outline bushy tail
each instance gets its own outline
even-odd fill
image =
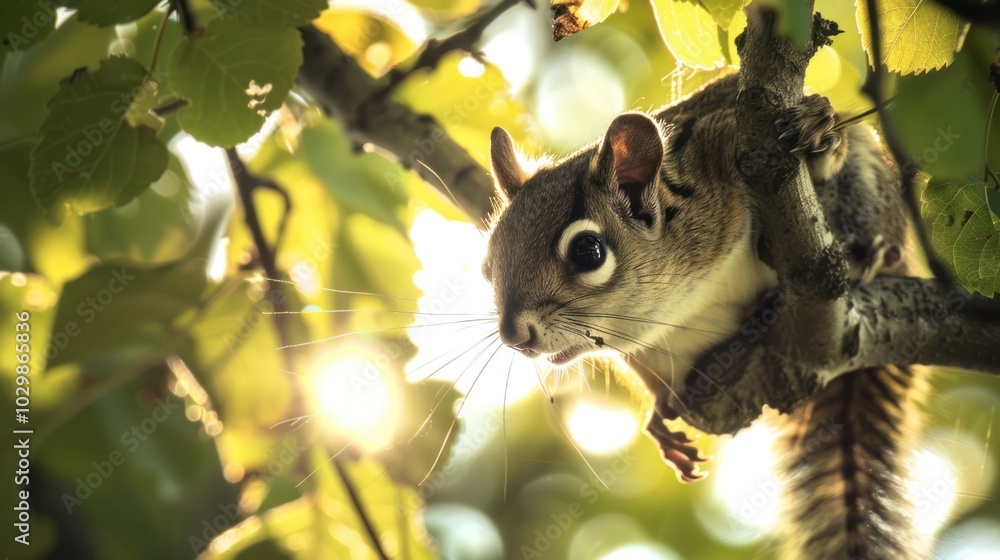
[[[913,531],[912,506],[906,495],[910,451],[919,422],[915,397],[923,392],[923,368],[884,366],[851,372],[835,380],[822,392],[801,405],[790,415],[781,417],[782,426],[778,444],[779,471],[783,482],[783,515],[779,518],[782,524],[783,558],[802,560],[868,560],[926,558],[924,539]]]

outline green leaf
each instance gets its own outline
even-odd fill
[[[342,539],[345,533],[354,537],[354,542],[363,543],[363,537],[354,530],[344,526],[344,520],[335,520],[329,525],[322,524],[328,517],[312,498],[301,498],[270,510],[258,516],[254,516],[233,527],[230,533],[214,541],[201,557],[205,560],[249,560],[255,558],[276,558],[269,555],[259,556],[261,550],[289,548],[302,549],[304,545],[310,547],[299,555],[291,556],[282,555],[277,558],[306,558],[310,552],[317,554],[316,558],[353,558],[354,554],[349,546],[333,538],[330,532],[336,530]],[[297,539],[300,545],[291,548],[287,544]],[[324,525],[324,531],[315,529]]]
[[[17,52],[26,49],[43,40],[53,31],[56,18],[55,7],[51,6],[46,2],[39,2],[35,0],[4,0],[0,5],[0,37],[5,48],[10,52]]]
[[[115,30],[111,28],[100,28],[79,22],[75,14],[66,19],[46,40],[29,49],[7,54],[3,64],[2,77],[0,81],[0,107],[16,107],[16,110],[4,111],[0,124],[0,142],[6,142],[37,134],[42,123],[48,116],[47,102],[59,89],[61,81],[76,69],[82,67],[97,67],[107,56],[109,43],[115,39]]]
[[[131,105],[155,95],[155,82],[145,82],[146,69],[133,59],[116,56],[102,62],[100,69],[94,73],[84,70],[63,81],[59,90],[49,101],[50,112],[40,130],[44,137],[31,153],[31,187],[38,204],[58,220],[62,214],[61,204],[80,214],[95,211],[113,205],[121,206],[139,194],[161,176],[167,165],[167,149],[156,136],[156,131],[146,126],[135,126],[127,119]]]
[[[142,268],[129,264],[118,263],[97,265],[80,277],[67,283],[59,300],[51,344],[47,354],[49,367],[72,362],[113,359],[116,353],[129,353],[148,346],[162,339],[173,320],[199,302],[205,282],[205,263],[203,259],[195,259],[153,268]]]
[[[712,16],[702,5],[691,0],[652,0],[656,20],[662,37],[671,53],[679,62],[696,69],[709,69],[718,67],[725,63],[725,45],[720,37],[721,30]]]
[[[42,275],[55,284],[60,285],[66,280],[82,274],[92,263],[92,257],[86,254],[80,216],[70,216],[60,225],[54,226],[40,209],[33,198],[29,183],[30,152],[38,143],[39,138],[26,138],[0,146],[0,177],[4,177],[4,197],[0,209],[0,270],[13,271],[33,271]]]
[[[921,0],[881,0],[876,4],[880,11],[881,47],[883,61],[889,70],[903,74],[919,73],[941,68],[951,63],[955,55],[962,47],[969,24],[936,2]],[[871,51],[872,35],[868,18],[868,0],[857,0],[857,23],[862,32],[863,46],[868,55],[869,64],[874,65],[875,61]]]
[[[67,516],[87,526],[90,545],[103,558],[142,558],[146,560],[164,560],[193,557],[190,537],[204,535],[206,525],[237,522],[239,497],[222,476],[222,458],[199,424],[185,419],[185,407],[196,403],[165,391],[166,378],[158,368],[109,392],[53,431],[44,445],[33,451],[33,458],[49,480],[61,488],[48,503],[54,506],[47,514]],[[83,388],[77,383],[75,392],[62,405],[79,398]]]
[[[980,183],[958,185],[948,182],[928,186],[923,195],[923,211],[931,227],[932,242],[942,260],[953,268],[958,279],[967,289],[977,291],[989,297],[1000,288],[1000,228],[994,223],[985,196],[984,185]]]
[[[706,9],[721,28],[728,28],[737,12],[741,10],[746,2],[743,0],[700,0],[701,5]]]
[[[220,2],[215,4],[223,16],[231,16],[241,23],[247,26],[264,29],[273,29],[304,26],[317,17],[328,5],[327,0],[244,0],[231,3]]]
[[[100,26],[109,26],[132,21],[140,18],[152,10],[162,0],[118,0],[111,2],[107,0],[75,0],[74,4],[80,20]]]
[[[407,228],[400,220],[398,212],[406,203],[406,194],[401,187],[404,173],[399,167],[379,155],[367,153],[354,154],[347,138],[332,121],[324,120],[302,131],[299,154],[316,178],[320,180],[342,209],[349,212],[358,212],[393,227],[401,234],[405,234]]]
[[[230,147],[247,139],[259,130],[270,112],[280,107],[292,85],[302,60],[300,35],[296,29],[265,30],[249,27],[233,20],[215,20],[208,23],[201,37],[190,38],[175,51],[169,63],[172,86],[177,93],[189,100],[191,104],[178,112],[178,120],[182,128],[200,141],[217,146]]]
[[[984,167],[986,127],[989,98],[989,86],[985,79],[984,70],[972,49],[964,49],[951,66],[929,74],[901,77],[898,81],[898,95],[890,110],[898,128],[898,135],[907,151],[927,172],[937,176],[962,177],[971,172],[980,173]]]
[[[193,188],[182,165],[176,156],[170,155],[167,171],[143,193],[122,208],[108,209],[88,215],[84,219],[86,230],[86,240],[89,252],[103,260],[120,260],[148,264],[162,264],[183,258],[194,242],[199,224],[191,210],[194,206],[203,206],[205,202],[192,198]]]

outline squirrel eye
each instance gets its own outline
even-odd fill
[[[606,261],[607,255],[603,240],[599,235],[591,232],[585,232],[576,236],[570,243],[568,253],[568,258],[577,266],[586,271],[598,269]]]
[[[492,269],[489,262],[485,259],[482,264],[482,274],[485,279],[488,283],[492,283]]]

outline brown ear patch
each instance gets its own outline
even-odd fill
[[[499,192],[509,201],[513,198],[527,179],[527,175],[522,167],[510,136],[502,127],[495,127],[491,133],[490,151],[492,172]]]
[[[634,218],[643,220],[648,226],[652,225],[651,209],[644,207],[643,199],[645,194],[659,172],[664,150],[662,138],[658,126],[650,117],[641,113],[626,113],[614,118],[607,132],[598,157],[599,165],[607,177],[614,177],[618,188],[628,200],[630,214]]]
[[[610,150],[616,177],[620,185],[631,184],[648,184],[654,179],[663,158],[663,145],[658,126],[647,116],[640,113],[625,113],[614,120],[609,127],[602,151]]]

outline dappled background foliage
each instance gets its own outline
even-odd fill
[[[377,147],[362,144],[293,88],[303,49],[297,27],[310,23],[327,34],[374,79],[409,65],[427,39],[460,30],[484,7],[479,0],[340,1],[194,0],[185,4],[199,29],[189,34],[173,8],[156,0],[43,2],[6,0],[0,8],[4,49],[0,89],[0,174],[5,181],[0,216],[0,345],[14,344],[16,312],[31,313],[31,547],[15,545],[18,558],[374,558],[360,506],[388,557],[401,558],[723,559],[771,556],[769,529],[779,522],[766,427],[754,427],[734,438],[701,438],[711,476],[703,483],[681,486],[639,430],[641,411],[600,362],[553,375],[488,341],[493,297],[478,272],[486,241],[446,195]],[[563,28],[587,28],[555,43],[547,10],[514,5],[486,28],[474,54],[455,50],[399,81],[389,93],[395,101],[435,118],[476,161],[487,167],[489,130],[503,125],[529,154],[570,152],[600,135],[616,113],[668,103],[738,63],[733,41],[746,23],[739,0],[603,0],[564,13]],[[884,0],[885,54],[896,98],[890,109],[906,147],[930,175],[922,206],[937,250],[965,286],[991,296],[1000,285],[1000,180],[1000,126],[987,129],[996,95],[985,78],[998,38],[929,2]],[[994,498],[1000,446],[990,444],[1000,390],[994,380],[942,371],[931,388],[912,490],[923,534],[938,534],[942,559],[1000,550],[1000,507]],[[816,8],[845,31],[813,59],[805,83],[848,116],[871,108],[860,89],[867,67],[868,24],[847,1],[819,0]],[[224,148],[247,163],[236,172],[271,180],[274,188],[255,189],[253,217],[241,204]],[[791,36],[802,38],[810,20],[797,1],[774,1]],[[7,350],[0,354],[5,416],[12,419],[17,360]],[[270,282],[249,225],[255,221],[274,252],[276,268],[290,283]],[[13,473],[17,457],[5,446],[3,467]],[[8,485],[3,508],[8,516],[16,488]]]

